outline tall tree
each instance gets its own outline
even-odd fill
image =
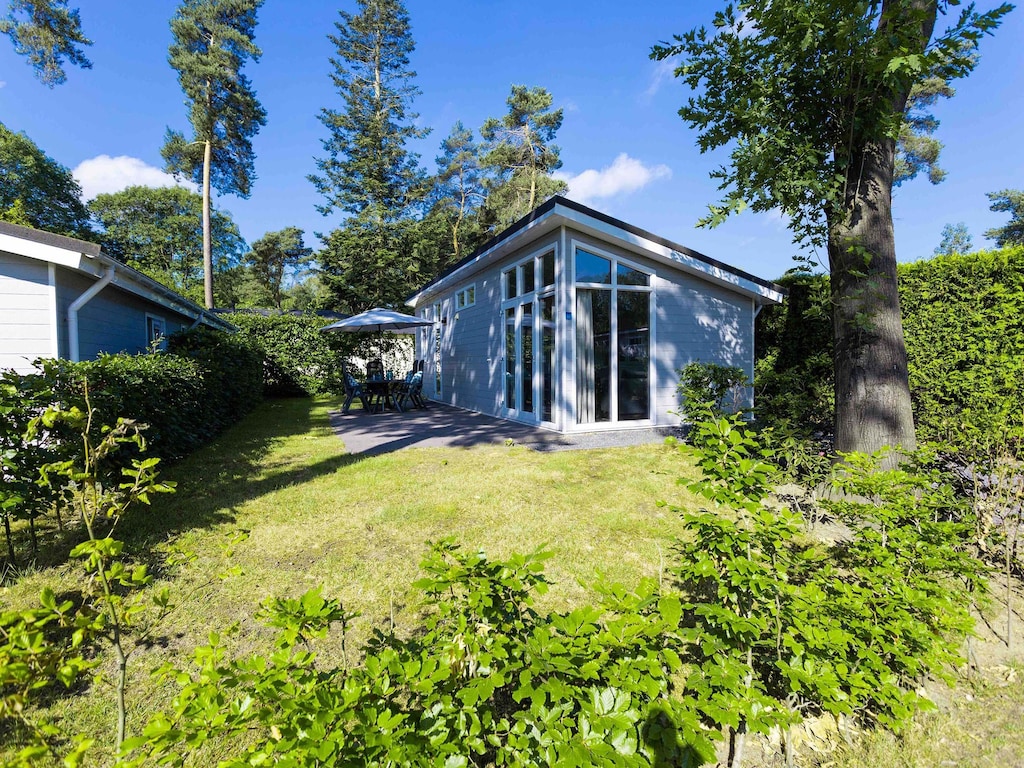
[[[972,238],[964,221],[956,224],[946,224],[943,228],[941,235],[942,239],[934,251],[934,255],[949,255],[969,253],[972,247]]]
[[[836,396],[836,448],[840,451],[874,451],[885,446],[913,447],[915,438],[896,278],[896,259],[891,206],[897,139],[912,89],[926,72],[947,82],[970,73],[981,36],[994,30],[1011,7],[1005,4],[983,14],[968,5],[950,27],[933,39],[937,15],[957,3],[953,0],[777,0],[767,3],[744,0],[715,14],[713,32],[700,28],[653,49],[653,58],[681,57],[676,73],[696,92],[679,113],[697,132],[701,151],[731,146],[730,163],[714,173],[726,195],[701,223],[713,225],[749,205],[756,211],[780,209],[788,216],[796,243],[827,248],[831,275]]]
[[[551,110],[553,98],[545,88],[513,85],[507,103],[509,112],[500,119],[490,118],[482,125],[481,134],[484,144],[483,166],[494,172],[486,205],[502,228],[516,221],[549,198],[566,190],[565,182],[552,178],[551,172],[561,167],[560,148],[552,144],[563,119],[563,110]]]
[[[39,80],[51,88],[66,81],[64,62],[87,69],[93,66],[84,54],[82,46],[92,45],[92,41],[83,35],[78,9],[67,8],[67,0],[10,0],[8,17],[0,20],[0,32],[9,36],[17,54],[27,57],[29,63]]]
[[[999,248],[1015,245],[1024,245],[1024,191],[1005,189],[998,192],[986,193],[991,202],[990,211],[1010,213],[1011,220],[1005,225],[988,230],[983,234],[986,238],[994,240]]]
[[[473,137],[472,131],[466,128],[461,121],[455,124],[447,138],[441,144],[441,155],[436,158],[437,172],[430,197],[431,211],[449,220],[451,253],[437,265],[441,270],[449,263],[458,262],[466,252],[466,228],[472,226],[472,219],[486,200],[486,173],[481,165],[479,148]],[[470,236],[469,241],[477,239]]]
[[[282,309],[283,285],[285,276],[289,269],[293,272],[308,264],[312,251],[303,244],[303,232],[299,227],[290,226],[278,231],[269,232],[253,243],[248,258],[249,263],[257,280],[266,290],[275,308]]]
[[[427,131],[415,127],[411,103],[420,92],[413,83],[414,74],[408,62],[414,47],[407,10],[399,0],[359,0],[356,15],[341,11],[335,34],[328,36],[336,50],[331,78],[344,102],[343,110],[322,109],[319,118],[330,134],[322,143],[327,156],[317,160],[318,173],[308,177],[326,201],[318,209],[325,215],[337,210],[349,215],[342,228],[330,234],[318,256],[324,283],[342,309],[359,311],[369,301],[389,305],[400,303],[416,280],[420,269],[406,246],[415,206],[423,200],[423,175],[418,166],[418,157],[406,148],[407,141],[425,136]]]
[[[115,193],[98,195],[89,205],[92,215],[102,229],[99,240],[106,253],[196,301],[203,300],[203,265],[202,261],[203,233],[201,223],[203,198],[193,191],[180,187],[158,188],[135,186]],[[246,246],[236,225],[227,212],[214,209],[211,213],[211,241],[212,261],[216,271],[221,274],[238,263]]]
[[[69,236],[91,239],[93,234],[89,224],[89,214],[81,199],[82,190],[68,169],[49,157],[25,133],[15,133],[0,123],[0,220],[10,221]]]
[[[189,106],[193,140],[189,142],[181,132],[168,129],[162,153],[169,170],[177,175],[185,175],[201,185],[203,204],[202,214],[203,232],[204,298],[207,308],[213,307],[213,266],[211,222],[211,187],[222,193],[248,197],[255,177],[252,139],[266,122],[266,114],[242,68],[248,60],[258,61],[262,53],[253,41],[258,11],[264,0],[184,0],[170,24],[174,41],[169,50],[169,62],[175,70]]]

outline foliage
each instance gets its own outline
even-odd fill
[[[1019,320],[1024,313],[1024,248],[1011,248],[997,251],[945,256],[899,266],[900,296],[907,343],[911,395],[918,431],[925,440],[945,440],[963,449],[984,434],[993,434],[1006,424],[1019,423],[1019,415],[1024,409],[1024,338]],[[829,290],[827,276],[795,276],[781,279],[791,292],[785,306],[764,308],[757,320],[755,377],[757,418],[762,424],[803,428],[808,432],[830,432],[833,413],[830,406],[831,382],[832,329],[828,316]]]
[[[1024,191],[1006,189],[998,192],[986,193],[991,203],[990,210],[997,212],[1009,213],[1011,218],[1007,224],[988,230],[983,234],[986,238],[995,240],[997,247],[1002,248],[1008,246],[1024,246]]]
[[[449,265],[459,262],[481,238],[480,225],[478,215],[486,199],[486,173],[481,163],[480,148],[474,140],[472,131],[458,121],[441,145],[442,154],[435,159],[438,170],[433,180],[433,187],[429,199],[431,206],[430,214],[445,219],[448,223],[450,249],[445,246],[443,254],[436,261],[434,273],[439,275]]]
[[[248,259],[259,282],[269,295],[272,305],[281,310],[283,298],[283,286],[286,273],[294,273],[308,264],[312,250],[304,246],[302,229],[292,226],[273,232],[269,232],[252,244]]]
[[[943,227],[941,241],[934,251],[934,255],[949,255],[970,253],[972,246],[972,238],[964,221],[956,224],[947,224]]]
[[[0,123],[0,177],[4,181],[0,186],[0,211],[6,220],[59,234],[88,239],[92,237],[87,209],[81,200],[81,188],[68,169],[49,157],[25,133],[15,133]]]
[[[328,333],[320,331],[328,321],[314,314],[306,315],[285,314],[265,316],[261,314],[239,312],[229,315],[229,320],[240,329],[240,336],[262,352],[264,359],[263,385],[265,394],[269,396],[311,395],[343,392],[342,370],[345,358],[352,354],[354,346],[359,341],[354,334]]]
[[[905,110],[914,86],[930,75],[946,82],[971,73],[981,36],[994,30],[1011,7],[1008,3],[982,14],[968,5],[950,27],[932,39],[937,14],[958,2],[916,3],[909,0],[837,4],[829,0],[789,0],[766,3],[745,0],[715,13],[712,30],[698,28],[653,49],[654,59],[680,58],[676,72],[694,92],[679,114],[697,133],[702,153],[728,147],[730,162],[713,173],[725,195],[699,223],[713,227],[748,206],[757,211],[782,210],[797,244],[827,248],[834,296],[836,444],[842,451],[872,450],[899,443],[912,447],[915,437],[899,314],[891,201],[897,135],[908,119]]]
[[[78,9],[67,8],[67,0],[10,0],[8,17],[0,21],[0,32],[9,36],[18,55],[26,56],[38,79],[51,88],[66,81],[64,61],[85,69],[91,68],[91,63],[85,56],[81,46],[91,45],[92,41],[83,35]]]
[[[89,210],[103,230],[99,240],[105,253],[153,278],[195,301],[202,302],[202,199],[200,195],[182,187],[167,187],[157,188],[134,186],[115,193],[101,194],[89,203]],[[227,270],[241,258],[245,245],[237,226],[226,211],[213,210],[211,226],[214,265],[217,271]]]
[[[419,282],[419,267],[410,243],[412,209],[423,198],[423,180],[417,156],[406,149],[407,141],[425,136],[427,132],[415,126],[416,115],[410,105],[419,92],[412,81],[416,74],[409,68],[409,56],[414,49],[407,12],[400,0],[359,0],[359,13],[353,15],[342,11],[331,41],[335,46],[332,80],[344,102],[344,110],[321,109],[320,119],[330,134],[322,143],[327,156],[317,160],[318,173],[308,177],[326,202],[318,209],[325,214],[338,209],[351,216],[325,239],[325,247],[316,257],[322,269],[321,279],[331,298],[332,308],[355,313],[376,306],[398,306]]]
[[[194,138],[191,142],[180,132],[168,129],[161,153],[170,171],[190,178],[201,186],[203,203],[203,247],[206,307],[213,307],[211,207],[211,186],[221,192],[248,198],[255,177],[252,139],[266,121],[266,114],[242,68],[248,59],[259,61],[262,52],[253,42],[258,10],[264,0],[184,0],[170,23],[174,41],[169,50],[169,62],[178,73],[178,79],[190,109],[190,121]]]
[[[749,384],[746,374],[741,367],[699,362],[690,363],[678,371],[680,377],[677,388],[685,416],[692,421],[698,420],[705,415],[719,416],[727,412],[732,413],[743,409],[743,391]]]
[[[1024,316],[1024,246],[1005,250],[936,258],[901,266],[900,274],[910,370],[911,389],[917,422],[923,435],[964,445],[982,435],[998,433],[1005,424],[1018,423],[1024,408],[1024,329],[1019,319]]]
[[[679,657],[671,648],[680,612],[677,598],[660,595],[649,581],[632,592],[614,584],[602,588],[602,605],[542,616],[532,607],[533,594],[544,592],[543,551],[493,562],[480,555],[464,554],[450,542],[435,544],[422,566],[427,576],[416,584],[426,595],[428,611],[422,633],[407,640],[377,632],[359,667],[322,668],[311,648],[333,622],[345,626],[352,618],[340,603],[312,590],[295,600],[266,600],[261,611],[268,624],[280,628],[275,653],[231,661],[219,634],[195,653],[193,671],[164,669],[182,685],[173,712],[155,717],[129,746],[138,749],[136,759],[177,763],[186,753],[216,737],[235,739],[247,732],[255,737],[228,766],[287,759],[293,766],[342,761],[351,765],[464,766],[472,764],[589,766],[696,765],[714,755],[709,739],[683,701],[670,697],[672,673],[679,670]]]
[[[111,479],[107,470],[110,457],[126,444],[132,444],[138,454],[146,450],[138,424],[120,418],[114,426],[95,423],[96,411],[89,406],[88,383],[83,381],[85,409],[50,407],[30,422],[24,437],[27,444],[47,442],[68,429],[77,436],[81,449],[70,457],[38,466],[39,483],[49,488],[85,529],[87,538],[72,549],[70,556],[83,562],[82,592],[74,599],[59,600],[51,588],[43,588],[39,608],[0,614],[0,722],[15,720],[27,734],[27,745],[18,752],[15,764],[27,766],[44,757],[61,758],[58,746],[62,730],[33,718],[35,699],[57,682],[69,689],[97,664],[90,647],[98,638],[110,644],[117,662],[114,684],[117,719],[114,734],[117,747],[124,740],[126,724],[127,664],[132,651],[126,642],[129,632],[142,629],[136,640],[145,640],[145,615],[151,612],[138,593],[153,580],[143,565],[131,566],[121,558],[123,543],[110,535],[119,521],[135,503],[149,504],[150,494],[174,492],[173,484],[157,482],[157,458],[134,459]],[[71,752],[63,757],[64,765],[77,766],[94,741],[76,734]],[[169,608],[169,599],[165,589],[151,598],[159,619]]]
[[[481,164],[493,174],[488,180],[486,207],[490,216],[497,222],[499,229],[503,229],[524,216],[546,200],[566,189],[565,182],[552,178],[550,173],[561,167],[560,149],[552,143],[563,119],[563,110],[551,110],[553,98],[545,88],[514,85],[507,100],[508,113],[500,119],[490,117],[479,130],[483,140]]]
[[[945,177],[947,172],[938,166],[938,159],[943,145],[933,135],[939,126],[939,121],[928,110],[941,98],[953,98],[956,90],[941,76],[931,75],[913,84],[907,99],[904,121],[899,130],[893,177],[895,187],[916,177],[920,171],[925,170],[931,184],[939,184]]]
[[[831,433],[834,428],[834,372],[829,279],[823,275],[810,275],[798,272],[785,275],[776,282],[788,289],[788,296],[782,305],[765,307],[755,319],[755,416],[760,424],[794,430],[808,435],[815,433]]]
[[[942,674],[946,664],[959,660],[958,647],[973,624],[969,614],[972,591],[983,587],[983,569],[970,553],[973,525],[970,513],[940,471],[933,469],[934,455],[916,455],[898,469],[881,471],[882,456],[847,455],[834,476],[839,499],[824,503],[852,529],[852,540],[824,547],[802,543],[800,515],[767,503],[778,474],[770,432],[755,433],[736,415],[696,424],[693,435],[704,477],[688,486],[715,504],[736,510],[735,522],[714,509],[683,515],[691,537],[679,543],[675,574],[684,598],[684,635],[693,665],[685,687],[709,726],[728,727],[732,735],[731,766],[741,765],[745,734],[797,722],[804,711],[851,715],[899,729],[916,709],[929,703],[915,691],[922,676]]]

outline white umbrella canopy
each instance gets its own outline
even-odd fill
[[[394,311],[381,308],[374,308],[336,322],[322,328],[321,331],[333,331],[357,333],[362,332],[382,332],[386,331],[399,332],[405,331],[409,332],[418,327],[431,326],[434,322],[424,319]]]

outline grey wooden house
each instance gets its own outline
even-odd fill
[[[752,377],[754,357],[754,318],[764,305],[779,303],[785,294],[781,287],[560,196],[554,197],[469,255],[407,300],[415,312],[434,323],[417,334],[417,357],[424,359],[424,393],[432,399],[474,411],[567,432],[679,424],[678,370],[693,360],[740,367]]]
[[[23,373],[32,371],[32,361],[38,358],[63,358],[75,361],[94,358],[102,353],[141,352],[173,332],[199,324],[232,331],[234,326],[138,271],[109,257],[95,244],[26,227],[0,222],[0,369],[13,369]]]

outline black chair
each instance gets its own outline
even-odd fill
[[[411,375],[406,382],[401,385],[396,394],[396,402],[400,410],[405,410],[408,403],[417,408],[425,408],[426,405],[422,396],[422,372],[416,372]]]
[[[384,379],[384,370],[382,362],[379,360],[371,360],[367,362],[366,373],[368,379]]]

